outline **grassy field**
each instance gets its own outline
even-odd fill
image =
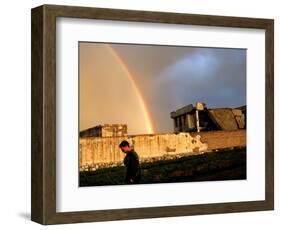
[[[246,179],[246,148],[238,148],[230,150],[222,150],[217,152],[207,153],[201,155],[187,156],[172,160],[163,160],[150,163],[142,163],[141,166],[142,175],[141,184],[159,183],[184,182],[201,181],[228,180]],[[117,167],[107,168],[91,171],[80,172],[79,182],[80,186],[90,186],[113,185],[120,185],[124,184],[125,166],[119,166]]]

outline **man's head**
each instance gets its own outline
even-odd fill
[[[128,141],[124,140],[119,144],[119,146],[122,151],[122,152],[126,153],[130,151],[131,149],[131,148]]]

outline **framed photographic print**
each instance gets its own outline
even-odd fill
[[[32,191],[31,220],[43,224],[55,224],[208,214],[266,210],[274,210],[274,135],[273,20],[267,19],[185,14],[51,5],[44,5],[32,9]]]

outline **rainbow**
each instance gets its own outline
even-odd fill
[[[135,81],[126,64],[121,58],[111,45],[107,44],[106,43],[106,47],[118,62],[121,66],[129,80],[137,96],[141,109],[143,112],[144,120],[145,118],[146,129],[148,133],[154,133],[154,129],[152,120],[150,115],[146,104],[143,96]]]

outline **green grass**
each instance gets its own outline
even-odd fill
[[[222,150],[218,152],[208,153],[192,156],[186,156],[178,159],[170,160],[163,160],[150,163],[141,163],[141,169],[142,173],[141,184],[160,183],[182,182],[203,181],[226,180],[246,179],[246,148],[239,148],[231,150]],[[92,171],[80,172],[80,180],[79,182],[80,186],[89,186],[112,185],[120,185],[124,184],[125,168],[124,166],[119,166],[117,167],[100,169],[96,171]]]

